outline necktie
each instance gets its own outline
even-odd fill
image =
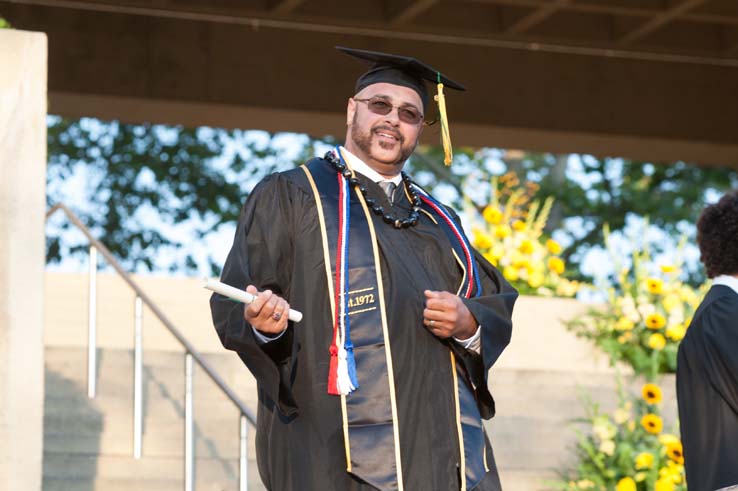
[[[377,183],[383,190],[387,196],[390,202],[394,201],[393,200],[393,197],[394,191],[396,188],[396,184],[391,181],[381,181]]]

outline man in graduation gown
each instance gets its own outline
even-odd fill
[[[713,284],[699,307],[679,348],[677,368],[677,394],[687,482],[690,491],[714,491],[720,489],[738,489],[738,190],[723,196],[719,202],[705,208],[697,224],[699,249],[708,277],[713,278]]]
[[[255,187],[241,212],[232,248],[222,272],[221,281],[259,295],[248,307],[216,294],[210,299],[215,328],[225,348],[236,351],[258,382],[257,462],[262,479],[269,490],[415,490],[431,491],[467,490],[492,491],[501,489],[492,449],[480,419],[494,416],[495,406],[487,384],[488,371],[510,340],[512,308],[517,294],[495,268],[469,247],[455,215],[400,173],[417,144],[429,98],[424,80],[439,81],[452,88],[464,88],[417,60],[375,52],[341,49],[374,65],[359,79],[347,106],[346,144],[300,168],[267,177]],[[304,313],[301,323],[288,322],[286,312],[291,307]],[[349,241],[344,258],[340,241]]]

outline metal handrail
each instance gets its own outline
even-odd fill
[[[239,490],[245,491],[247,484],[246,474],[247,460],[245,456],[248,425],[256,427],[256,418],[212,367],[174,325],[122,267],[105,245],[93,236],[91,232],[69,208],[62,203],[57,203],[46,212],[46,220],[56,212],[61,209],[73,225],[83,233],[91,245],[90,266],[91,289],[90,312],[90,329],[88,340],[90,354],[88,360],[88,397],[95,398],[95,341],[96,337],[93,318],[96,314],[92,290],[95,286],[94,273],[97,267],[96,251],[99,251],[106,260],[136,294],[135,323],[135,337],[136,341],[135,358],[135,378],[140,384],[141,352],[141,303],[145,304],[149,309],[169,331],[185,350],[186,398],[185,406],[186,410],[185,421],[186,428],[185,443],[185,490],[190,491],[194,489],[193,475],[194,453],[192,446],[192,385],[193,361],[198,364],[216,385],[240,411],[239,431],[240,435]],[[135,407],[134,433],[141,431],[140,394]],[[141,458],[141,435],[134,434],[134,457]]]

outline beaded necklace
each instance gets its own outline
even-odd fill
[[[327,152],[324,157],[334,168],[338,172],[348,179],[348,183],[360,192],[363,196],[366,203],[375,214],[382,217],[385,223],[393,225],[396,229],[408,228],[415,225],[419,219],[419,213],[421,201],[413,187],[410,179],[403,171],[401,174],[403,185],[406,192],[410,199],[412,210],[404,220],[389,213],[385,213],[383,207],[377,203],[375,199],[368,197],[366,189],[352,173],[337,150]]]

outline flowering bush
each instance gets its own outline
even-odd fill
[[[574,296],[581,287],[578,283],[565,278],[565,262],[561,257],[562,247],[558,242],[545,236],[543,232],[553,203],[551,197],[542,202],[531,200],[537,188],[535,184],[530,183],[523,189],[514,173],[510,173],[492,180],[490,201],[481,211],[480,224],[472,227],[474,245],[486,259],[501,270],[506,279],[522,293],[540,295]]]
[[[609,354],[612,362],[623,361],[632,367],[636,373],[640,373],[653,380],[660,373],[674,373],[676,369],[676,359],[678,346],[704,293],[704,286],[698,291],[679,281],[679,267],[665,264],[656,269],[647,250],[633,252],[632,267],[620,268],[614,285],[610,288],[606,308],[594,308],[585,315],[568,323],[567,327],[578,335],[591,340]],[[612,253],[609,241],[609,235],[606,230],[606,244]],[[649,271],[659,271],[650,275]]]
[[[602,413],[596,404],[585,400],[586,417],[578,421],[587,425],[587,433],[578,430],[578,441],[576,452],[579,461],[576,468],[555,485],[557,489],[568,491],[592,490],[599,491],[686,491],[682,445],[679,439],[671,434],[662,433],[663,422],[658,408],[663,395],[659,386],[649,383],[643,386],[641,397],[627,398],[621,389],[619,407],[611,414]]]

